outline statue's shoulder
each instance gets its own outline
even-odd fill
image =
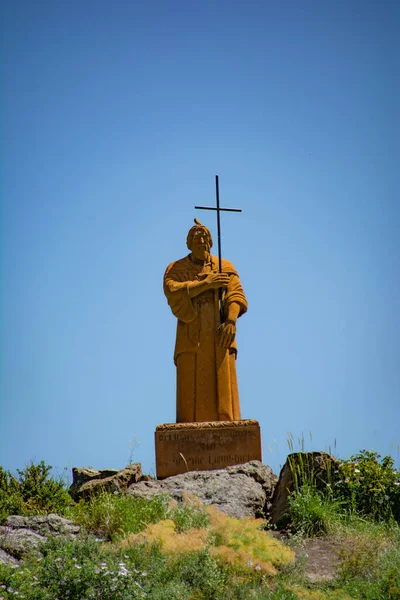
[[[236,274],[237,276],[237,272],[235,268],[231,262],[223,258],[222,259],[222,272],[232,274]],[[213,257],[213,261],[214,259],[218,265],[218,257]]]
[[[188,255],[185,257],[180,259],[172,262],[167,266],[165,273],[165,275],[169,274],[180,273],[184,271],[187,271],[191,264],[191,262]]]

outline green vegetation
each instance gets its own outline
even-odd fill
[[[297,484],[290,498],[289,532],[283,544],[265,529],[265,521],[246,518],[238,520],[227,516],[191,497],[178,504],[162,495],[148,500],[103,492],[87,501],[72,502],[63,482],[50,477],[51,468],[43,463],[31,464],[14,476],[0,467],[0,524],[11,514],[31,515],[54,512],[67,517],[82,526],[82,533],[75,539],[50,538],[41,549],[43,557],[26,556],[18,569],[0,565],[0,600],[9,600],[16,597],[31,600],[129,600],[139,598],[154,600],[393,600],[400,600],[400,475],[393,467],[393,459],[365,450],[339,463],[322,487],[313,473],[298,472]],[[306,546],[309,540],[332,539],[337,548],[335,577],[330,581],[310,583],[305,575],[303,561],[293,562],[293,551]]]
[[[17,470],[16,476],[5,470],[0,466],[0,524],[9,515],[34,515],[55,512],[61,515],[65,513],[68,507],[74,504],[65,487],[64,482],[50,477],[51,466],[45,465],[44,460],[37,464],[31,463],[23,470]]]

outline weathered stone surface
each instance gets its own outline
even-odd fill
[[[2,549],[0,547],[0,564],[7,565],[5,566],[17,567],[19,566],[19,562],[13,557]]]
[[[258,461],[252,461],[245,464],[212,471],[195,471],[167,478],[161,481],[143,481],[130,486],[128,492],[131,496],[148,498],[158,494],[164,493],[177,501],[181,501],[185,492],[198,496],[203,503],[213,505],[222,511],[232,516],[239,518],[246,516],[252,516],[256,517],[263,516],[268,506],[274,485],[277,479],[270,468]]]
[[[80,468],[74,467],[72,470],[73,478],[73,482],[70,487],[69,491],[72,497],[74,497],[77,491],[85,484],[90,481],[95,480],[99,480],[111,477],[117,474],[118,470],[109,469],[103,470],[98,470],[87,468]]]
[[[54,514],[34,516],[21,516],[13,515],[8,517],[4,526],[0,526],[0,563],[18,566],[18,559],[21,559],[24,554],[33,553],[40,553],[40,546],[49,536],[66,536],[74,537],[80,532],[80,526],[74,524],[69,520]]]
[[[261,439],[259,423],[255,420],[242,420],[238,421],[220,421],[214,422],[166,424],[157,426],[155,434],[157,479],[162,479],[191,471],[203,471],[219,469],[240,464],[244,464],[254,460],[261,461]]]
[[[25,554],[38,551],[40,545],[44,542],[46,538],[32,531],[25,529],[17,529],[15,530],[10,527],[0,526],[0,548],[13,557],[19,559]]]
[[[56,514],[47,514],[49,515],[29,516],[17,516],[15,515],[7,517],[6,524],[14,529],[29,529],[43,536],[54,535],[74,535],[78,534],[80,530],[80,526],[72,523],[71,521]]]
[[[134,463],[119,471],[115,470],[97,471],[90,469],[83,469],[73,468],[73,482],[69,490],[72,497],[76,500],[89,497],[94,494],[104,491],[115,492],[121,492],[127,489],[131,485],[140,481],[143,477],[140,463]]]
[[[272,506],[269,514],[272,523],[278,526],[283,526],[288,519],[289,505],[289,496],[292,491],[306,482],[314,481],[318,490],[326,488],[326,484],[333,480],[338,461],[330,454],[323,452],[298,452],[289,455],[281,471],[278,482],[275,488],[272,499]]]

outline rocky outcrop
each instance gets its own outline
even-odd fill
[[[185,493],[193,494],[206,504],[212,505],[229,515],[239,518],[246,516],[260,517],[265,516],[277,478],[269,467],[258,461],[251,462],[218,470],[206,471],[196,471],[169,477],[160,481],[155,480],[138,482],[129,486],[128,492],[131,496],[148,498],[163,493],[178,501],[182,501]]]
[[[321,490],[326,489],[327,483],[332,483],[335,479],[335,472],[337,469],[338,461],[330,454],[323,452],[299,452],[290,454],[287,458],[286,462],[282,469],[272,497],[272,505],[269,514],[272,524],[282,527],[286,525],[289,519],[289,496],[292,491],[299,488],[306,483],[312,483],[316,488]]]
[[[121,470],[106,470],[98,471],[93,469],[81,468],[73,468],[73,482],[69,491],[73,499],[77,501],[82,498],[87,498],[94,494],[104,491],[120,493],[127,490],[129,486],[140,481],[151,479],[149,476],[143,476],[140,463],[133,463]]]
[[[26,554],[40,554],[40,547],[46,540],[49,536],[57,536],[74,537],[80,532],[80,527],[74,524],[70,521],[55,514],[35,516],[9,516],[3,526],[0,526],[0,563],[18,567],[18,561]]]
[[[42,536],[59,535],[74,535],[78,534],[80,530],[80,526],[72,523],[71,521],[56,514],[47,514],[49,515],[27,516],[9,516],[6,521],[6,525],[14,529],[27,529],[35,532]]]

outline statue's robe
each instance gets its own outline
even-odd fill
[[[177,413],[176,422],[196,422],[234,420],[241,419],[236,371],[237,346],[235,340],[227,350],[220,347],[217,340],[217,330],[220,324],[219,297],[219,290],[208,290],[192,298],[188,295],[188,283],[203,279],[211,272],[218,273],[218,258],[210,255],[210,261],[203,265],[195,264],[188,256],[170,264],[167,268],[164,277],[164,291],[171,309],[178,320],[174,359],[177,369]],[[226,316],[230,303],[237,303],[240,307],[239,317],[247,311],[247,302],[236,270],[229,261],[222,259],[222,272],[230,275],[228,286],[223,295],[223,309]]]

